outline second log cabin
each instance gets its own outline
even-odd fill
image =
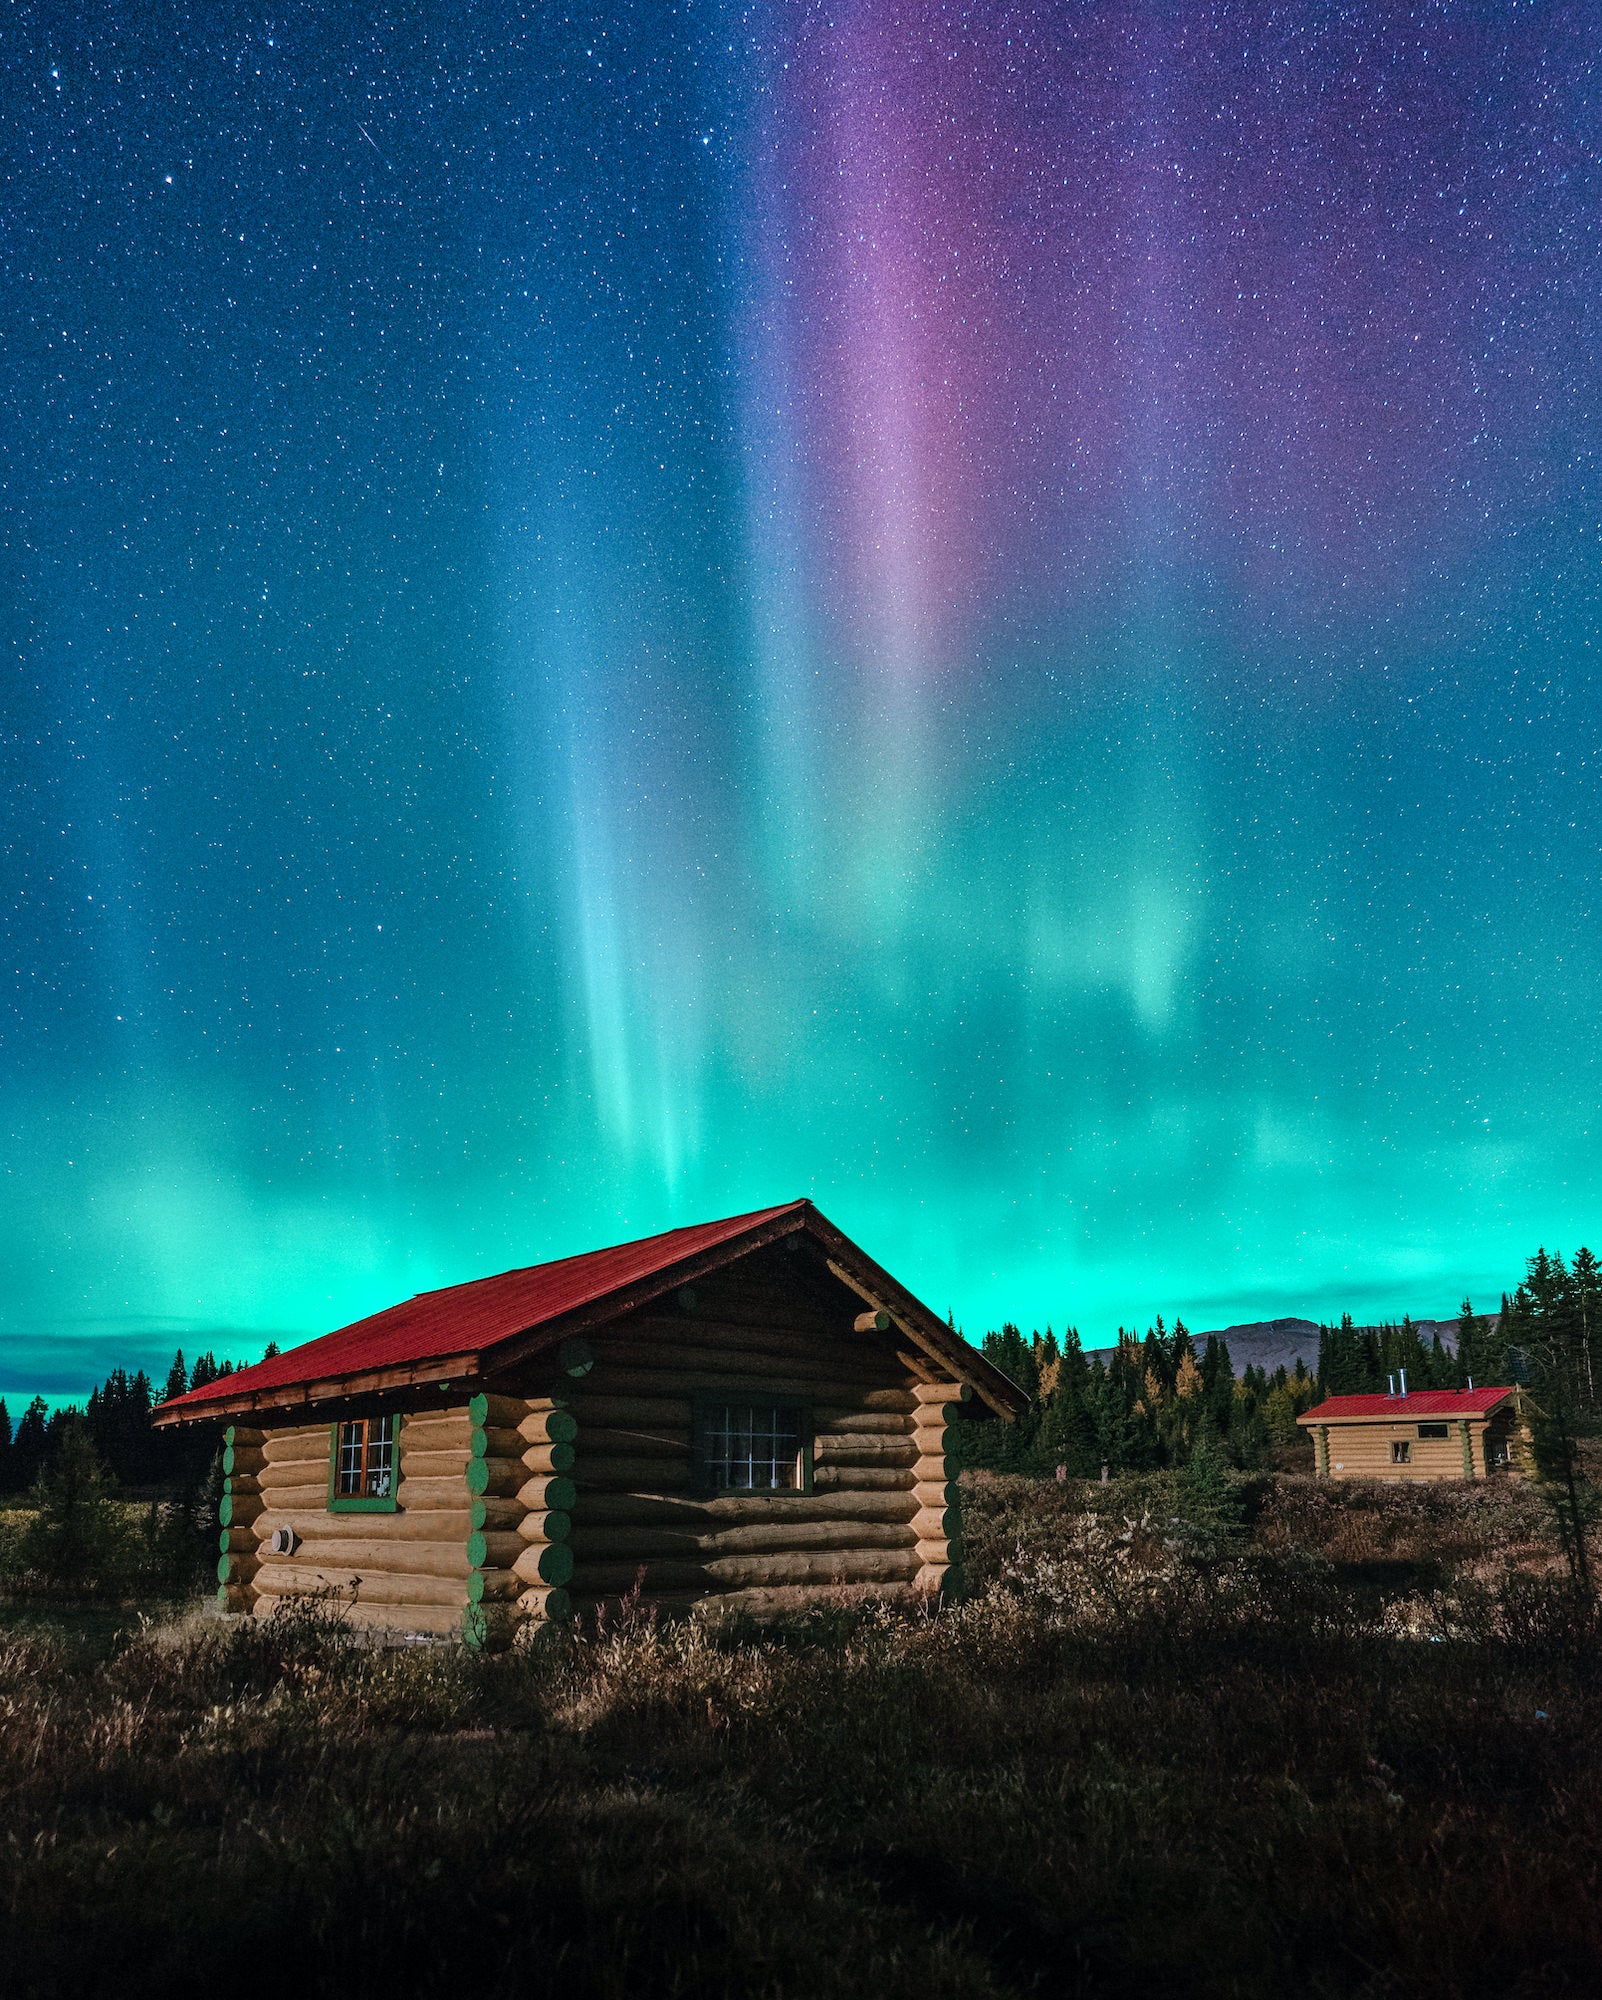
[[[961,1570],[958,1500],[946,1444],[953,1423],[1014,1417],[1028,1406],[1023,1392],[805,1201],[798,1201],[424,1294],[163,1404],[158,1425],[225,1425],[218,1596],[227,1611],[263,1615],[291,1598],[332,1598],[358,1624],[479,1639],[517,1619],[558,1619],[632,1593],[671,1610],[716,1597],[719,1609],[772,1614],[845,1593],[911,1601],[949,1590]]]

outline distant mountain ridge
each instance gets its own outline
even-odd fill
[[[1280,1365],[1293,1372],[1299,1357],[1310,1374],[1316,1372],[1319,1352],[1319,1324],[1304,1318],[1289,1317],[1262,1322],[1244,1323],[1192,1334],[1192,1339],[1199,1355],[1210,1337],[1217,1337],[1226,1343],[1235,1375],[1241,1376],[1247,1367],[1261,1368],[1270,1376]],[[1414,1324],[1426,1348],[1437,1333],[1448,1353],[1457,1353],[1457,1324],[1455,1319],[1418,1319]],[[1088,1355],[1106,1362],[1117,1349],[1112,1346],[1086,1351]]]

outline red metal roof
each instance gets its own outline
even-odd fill
[[[1509,1386],[1464,1390],[1428,1390],[1399,1395],[1372,1393],[1331,1397],[1306,1412],[1297,1421],[1322,1423],[1383,1418],[1405,1420],[1486,1415],[1515,1391]]]
[[[259,1390],[276,1389],[476,1353],[725,1243],[808,1203],[794,1202],[424,1293],[171,1400],[162,1409],[189,1408]]]

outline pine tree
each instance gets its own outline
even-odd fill
[[[13,1491],[11,1474],[12,1426],[9,1410],[5,1400],[0,1397],[0,1492]]]
[[[182,1350],[180,1348],[176,1353],[168,1374],[162,1397],[163,1402],[170,1401],[186,1393],[189,1386],[189,1382]]]
[[[49,1411],[42,1396],[35,1396],[29,1404],[17,1426],[12,1443],[11,1468],[13,1490],[22,1491],[31,1487],[42,1469],[47,1452]]]

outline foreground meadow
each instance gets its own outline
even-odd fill
[[[1085,1996],[1594,1994],[1602,1955],[1602,1711],[1591,1622],[1551,1563],[1537,1499],[1482,1489],[1322,1491],[1296,1478],[1256,1482],[1244,1535],[1177,1532],[1161,1480],[1088,1487],[969,1477],[970,1600],[923,1619],[852,1608],[766,1632],[656,1626],[640,1615],[501,1654],[360,1645],[324,1614],[231,1629],[201,1616],[92,1643],[66,1629],[0,1624],[0,1984],[9,1995],[225,1993],[676,1995]]]

